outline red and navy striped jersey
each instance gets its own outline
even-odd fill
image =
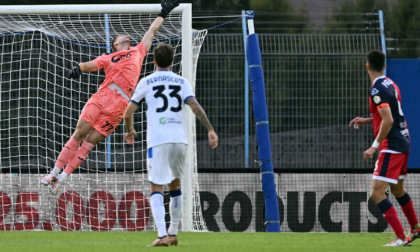
[[[373,118],[372,122],[375,139],[378,135],[382,119],[379,113],[379,110],[384,107],[390,107],[393,119],[393,125],[388,135],[379,147],[379,151],[391,151],[403,153],[408,153],[410,150],[410,138],[408,129],[401,106],[401,95],[398,86],[390,79],[384,76],[376,78],[370,90],[370,97],[369,102],[370,112]]]

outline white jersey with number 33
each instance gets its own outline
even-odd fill
[[[145,99],[147,106],[147,142],[148,148],[167,143],[183,143],[188,144],[188,136],[184,111],[185,102],[190,98],[194,97],[191,85],[189,81],[183,77],[170,71],[161,70],[141,79],[132,95],[131,102],[139,104],[141,100]]]

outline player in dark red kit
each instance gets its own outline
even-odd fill
[[[404,188],[403,184],[407,174],[407,163],[410,150],[410,137],[406,122],[401,107],[401,95],[398,86],[390,79],[384,76],[385,62],[385,55],[380,51],[374,51],[368,52],[366,68],[372,82],[370,93],[369,104],[370,112],[372,117],[368,118],[357,117],[350,121],[349,127],[353,125],[356,130],[361,125],[372,124],[374,132],[375,139],[371,147],[364,152],[364,158],[366,161],[372,158],[378,148],[380,153],[376,163],[372,181],[371,194],[371,198],[383,214],[385,219],[393,229],[398,238],[384,246],[410,246],[413,240],[420,237],[419,233],[420,227],[416,213],[411,198]],[[385,191],[389,185],[392,193],[395,196],[410,225],[410,232],[405,236],[403,227],[398,216],[395,208],[386,196]]]

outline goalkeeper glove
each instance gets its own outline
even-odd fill
[[[157,15],[165,19],[168,14],[175,8],[178,6],[179,6],[179,0],[166,0],[166,3],[165,0],[161,0],[161,4],[162,8],[160,13]]]
[[[82,72],[79,66],[79,64],[75,64],[77,65],[74,65],[72,69],[68,72],[67,76],[68,78],[72,78],[72,79],[76,78],[80,76]]]

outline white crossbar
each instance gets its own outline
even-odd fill
[[[159,13],[161,9],[161,4],[99,4],[95,5],[91,4],[86,5],[8,5],[0,6],[0,14],[84,14],[107,13],[111,14],[114,13]],[[170,13],[176,14],[180,13],[189,6],[192,4],[181,4]]]

